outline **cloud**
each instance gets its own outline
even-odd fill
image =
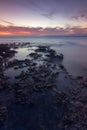
[[[78,20],[76,21],[81,20],[87,20],[87,14],[79,14],[77,15],[72,17],[73,20]]]
[[[49,19],[52,19],[54,16],[56,12],[54,11],[49,11],[51,12],[40,14],[43,16]]]
[[[11,22],[1,19],[0,20],[0,21],[8,25],[14,26],[12,25],[15,25]]]
[[[19,35],[23,36],[26,35],[24,36],[33,35],[87,35],[87,28],[75,27],[69,27],[63,28],[57,27],[53,28],[47,27],[48,28],[36,27],[38,28],[30,27],[26,27],[12,26],[6,26],[8,27],[0,25],[0,35],[18,35],[19,37]]]
[[[37,1],[33,0],[14,0],[16,1],[12,1],[17,5],[23,7],[26,9],[35,11],[37,10],[41,11],[39,10],[43,10],[41,6],[39,5],[38,0]]]
[[[87,8],[83,7],[85,8],[81,8],[72,18],[75,20],[87,20]],[[87,4],[86,5],[87,7]]]

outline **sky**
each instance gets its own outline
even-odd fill
[[[0,35],[3,36],[3,35],[10,36],[8,35],[17,36],[38,35],[87,35],[87,0],[0,0]]]

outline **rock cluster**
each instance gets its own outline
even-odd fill
[[[5,122],[10,116],[8,116],[12,114],[12,117],[10,120],[13,118],[13,116],[16,121],[12,120],[12,122],[10,121],[10,122],[16,124],[18,121],[20,125],[24,123],[24,126],[28,127],[28,129],[32,129],[35,127],[30,125],[35,123],[36,127],[38,123],[39,124],[37,128],[46,129],[48,130],[48,128],[52,130],[54,129],[56,130],[60,129],[71,130],[87,130],[87,95],[85,94],[82,95],[82,88],[86,90],[87,86],[87,80],[85,80],[80,76],[74,81],[74,80],[70,80],[70,82],[74,87],[74,85],[78,85],[65,92],[58,90],[58,86],[60,85],[59,81],[57,83],[56,80],[57,79],[59,80],[59,76],[63,78],[64,77],[66,78],[62,79],[60,78],[61,83],[62,82],[68,78],[69,80],[70,78],[65,68],[61,63],[64,57],[63,54],[57,54],[57,52],[47,46],[37,46],[37,47],[34,51],[34,52],[29,53],[27,59],[22,60],[18,59],[8,60],[5,64],[5,66],[3,66],[4,60],[8,57],[13,55],[15,51],[11,51],[11,48],[16,49],[27,46],[28,47],[33,48],[33,46],[30,47],[30,44],[26,43],[20,44],[21,43],[15,44],[15,43],[11,45],[1,45],[2,51],[0,48],[0,91],[0,99],[4,105],[0,105],[0,124],[4,124]],[[14,82],[11,82],[11,79],[7,80],[7,78],[4,74],[4,72],[12,67],[14,72],[20,70],[20,74],[19,72],[18,75],[14,76]],[[58,59],[58,63],[57,64],[53,61]],[[25,118],[23,119],[25,120],[21,121],[21,117]],[[63,82],[66,84],[69,82]],[[10,85],[10,89],[6,89],[9,87]],[[73,84],[71,81],[75,82]],[[23,112],[23,117],[21,111]],[[62,74],[66,74],[65,76]],[[28,115],[25,114],[28,113]],[[12,129],[12,127],[9,128]],[[4,54],[2,53],[5,52]],[[35,115],[32,114],[34,113]]]
[[[25,100],[25,95],[28,97],[30,93],[31,95],[31,93],[34,94],[36,92],[47,91],[47,90],[52,88],[56,86],[55,81],[56,76],[58,76],[58,72],[56,71],[55,73],[53,69],[52,70],[53,65],[49,64],[50,65],[44,64],[46,65],[41,65],[38,67],[34,66],[33,68],[32,66],[28,68],[28,70],[26,72],[22,71],[20,75],[15,77],[17,81],[17,85],[16,83],[17,86],[15,90],[16,99],[17,100],[15,101],[20,100],[20,102],[24,102],[24,98],[26,103],[26,99],[28,99],[27,97]],[[19,86],[21,86],[20,88],[19,90]],[[25,94],[23,93],[25,92]],[[25,91],[26,90],[26,93]]]
[[[5,121],[6,120],[8,115],[8,111],[6,106],[0,106],[0,125],[2,125]]]
[[[2,56],[4,58],[8,57],[12,57],[16,52],[17,51],[11,50],[11,48],[9,44],[0,44],[0,56]]]

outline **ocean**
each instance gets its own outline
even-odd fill
[[[15,43],[22,42],[28,42],[33,43],[37,45],[47,45],[52,46],[50,47],[54,49],[58,52],[63,54],[64,55],[64,59],[62,63],[65,67],[69,73],[71,75],[76,76],[80,76],[87,77],[87,37],[77,36],[72,36],[74,37],[68,36],[25,36],[21,37],[15,36],[16,37],[12,36],[13,37],[8,36],[10,37],[0,37],[0,44],[3,43],[3,44],[6,43],[10,43],[17,42]]]

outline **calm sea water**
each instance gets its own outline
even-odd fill
[[[82,76],[87,77],[87,37],[67,37],[51,36],[40,36],[36,37],[33,36],[29,37],[0,37],[0,45],[1,43],[5,44],[3,43],[18,42],[30,42],[36,44],[44,45],[48,45],[55,49],[56,51],[64,54],[64,58],[63,63],[69,73],[69,74],[77,76],[81,75],[79,76]]]

